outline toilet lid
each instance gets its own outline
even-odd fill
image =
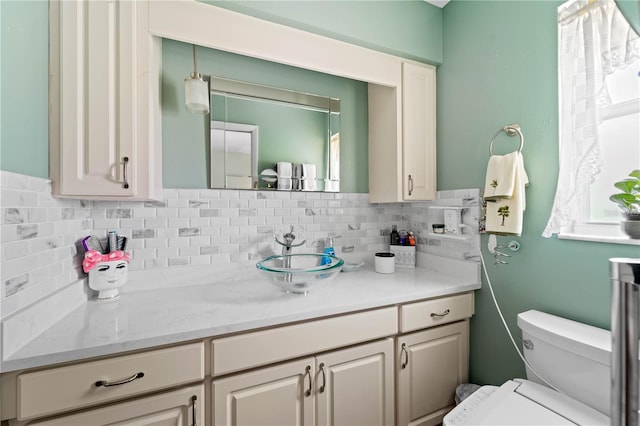
[[[463,421],[451,423],[452,424],[477,425],[538,425],[609,425],[610,421],[607,416],[577,401],[543,386],[526,380],[517,379],[508,381],[498,388],[492,394],[466,414]],[[449,414],[454,414],[455,409]]]

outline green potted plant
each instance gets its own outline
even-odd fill
[[[624,218],[621,223],[621,228],[624,233],[635,239],[640,239],[640,169],[636,169],[629,174],[625,179],[614,183],[614,186],[622,192],[611,195],[610,200],[619,205],[623,212]]]

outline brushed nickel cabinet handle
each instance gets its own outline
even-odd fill
[[[321,363],[319,367],[320,371],[322,374],[322,384],[319,389],[319,393],[323,393],[325,391],[326,383],[326,377],[325,368],[324,370],[325,364],[323,363]]]
[[[307,390],[305,392],[305,396],[308,397],[311,395],[312,389],[311,366],[307,366],[304,374],[306,376],[308,376],[309,381],[309,385]]]
[[[401,363],[401,369],[405,369],[407,366],[409,362],[409,358],[407,349],[405,343],[403,343],[401,347],[401,358],[402,356],[403,352],[405,356],[405,360],[402,362]]]
[[[409,187],[408,191],[408,195],[411,196],[414,188],[413,179],[410,173],[408,176]]]
[[[129,187],[129,185],[127,177],[127,168],[129,160],[129,157],[125,156],[124,158],[123,156],[123,187],[124,189],[128,189]]]
[[[196,417],[196,405],[197,397],[198,396],[194,395],[191,397],[192,407],[192,426],[197,426]]]
[[[100,380],[95,382],[95,386],[98,387],[109,387],[116,386],[132,382],[137,379],[144,377],[144,373],[142,372],[138,372],[128,378],[112,382],[111,382],[104,380]]]
[[[433,318],[438,317],[443,317],[447,316],[450,312],[449,308],[448,310],[447,308],[443,313],[439,314],[437,313],[433,313],[433,312],[429,315]]]

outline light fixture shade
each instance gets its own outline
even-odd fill
[[[204,81],[199,73],[192,73],[189,77],[185,79],[185,104],[186,108],[189,112],[203,114],[209,113],[209,93],[207,81]]]

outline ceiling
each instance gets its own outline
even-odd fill
[[[451,0],[423,0],[425,1],[441,8],[442,8]]]

